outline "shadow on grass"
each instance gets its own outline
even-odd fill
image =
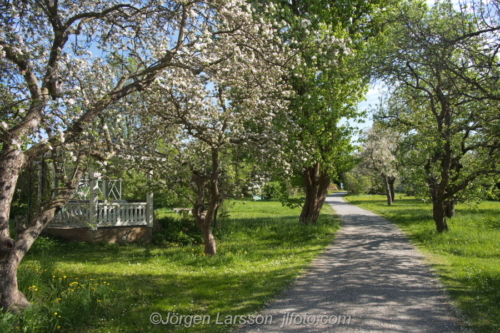
[[[496,332],[500,332],[500,319],[498,311],[500,302],[500,273],[497,271],[485,270],[479,267],[456,265],[450,267],[446,265],[435,264],[434,267],[438,270],[442,272],[441,279],[446,286],[450,296],[458,302],[460,312],[467,317],[467,325],[475,332],[485,333]],[[449,269],[462,270],[461,274],[453,274]]]
[[[218,239],[219,255],[212,257],[204,256],[201,244],[174,248],[157,247],[150,244],[127,245],[101,244],[93,246],[81,243],[63,243],[52,240],[42,239],[27,255],[20,271],[20,286],[35,304],[31,314],[27,313],[22,323],[33,322],[30,332],[50,332],[65,331],[84,332],[104,330],[134,332],[148,332],[152,330],[183,332],[229,331],[230,326],[200,326],[188,328],[181,325],[152,325],[149,318],[152,312],[160,312],[166,316],[169,311],[187,315],[210,315],[214,321],[218,312],[222,315],[242,315],[257,311],[289,286],[295,276],[315,255],[318,251],[329,243],[339,226],[338,219],[323,215],[318,226],[298,226],[296,215],[282,218],[235,219],[223,222],[221,229],[215,232]],[[71,289],[70,282],[83,281],[106,281],[109,285],[100,286],[102,290],[90,297],[89,309],[82,309],[82,305],[67,301],[58,294]],[[31,291],[34,284],[44,290],[37,293]],[[54,281],[65,286],[54,291]],[[13,327],[14,319],[10,326],[0,325],[5,332],[9,332],[5,327]],[[54,279],[58,267],[58,278]]]
[[[224,255],[219,257],[200,257],[193,271],[146,273],[148,263],[141,264],[142,269],[134,265],[132,269],[124,273],[113,273],[112,269],[105,273],[91,273],[90,278],[97,281],[106,281],[110,284],[107,298],[106,311],[75,311],[74,304],[53,304],[53,299],[41,298],[31,294],[30,300],[36,303],[34,309],[36,313],[27,314],[22,323],[33,321],[42,316],[53,317],[55,313],[63,315],[59,321],[43,325],[38,323],[38,329],[34,328],[30,332],[53,332],[61,331],[57,326],[61,327],[62,331],[86,332],[103,328],[128,332],[149,332],[155,329],[162,331],[174,331],[205,332],[218,327],[217,332],[222,328],[214,324],[218,312],[223,316],[248,314],[259,310],[267,303],[285,289],[290,284],[298,269],[303,268],[298,264],[283,267],[279,265],[253,270],[249,268],[237,272]],[[180,325],[152,325],[149,316],[154,312],[159,312],[166,318],[168,312],[184,315],[209,315],[212,319],[209,325],[202,325],[188,329]],[[87,272],[81,273],[78,269],[70,270],[62,271],[69,281],[81,281],[89,277]],[[50,272],[35,284],[50,286]],[[52,258],[53,262],[67,264],[75,261],[65,256],[65,258]],[[38,258],[38,262],[41,267],[49,267],[51,258]],[[21,288],[27,290],[28,283],[21,283]],[[231,326],[225,325],[225,329],[229,330]],[[105,299],[104,295],[95,298]],[[170,264],[164,260],[163,265]],[[183,264],[189,266],[189,262]]]

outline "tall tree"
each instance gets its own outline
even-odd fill
[[[456,47],[451,41],[470,33],[469,26],[462,24],[464,18],[463,14],[455,10],[451,2],[438,3],[429,10],[424,3],[411,2],[403,5],[395,18],[400,23],[392,29],[386,52],[382,52],[380,59],[380,68],[394,88],[393,94],[385,111],[378,115],[380,119],[400,125],[418,153],[413,156],[420,162],[422,174],[425,180],[433,206],[433,215],[438,233],[448,230],[446,217],[453,215],[454,205],[471,186],[488,176],[500,173],[498,160],[500,147],[498,134],[494,130],[498,123],[498,102],[479,98],[474,92],[475,88],[458,77],[450,65],[460,66],[462,71],[472,75],[476,68],[467,65],[476,59],[467,59],[462,49]],[[478,34],[477,39],[468,39],[469,47],[473,48],[483,43],[482,36]]]
[[[277,12],[276,20],[284,22],[285,26],[282,32],[282,37],[300,56],[299,63],[290,63],[286,80],[292,86],[295,93],[290,100],[290,117],[284,126],[289,126],[287,144],[284,151],[288,153],[287,165],[292,171],[287,174],[301,177],[306,196],[300,217],[300,222],[306,224],[315,224],[325,199],[330,182],[353,166],[353,160],[350,155],[353,149],[350,143],[350,137],[353,131],[347,124],[342,125],[341,119],[352,119],[357,117],[356,105],[362,99],[367,88],[368,78],[358,57],[364,48],[366,39],[377,34],[381,27],[378,14],[389,1],[346,1],[339,7],[324,1],[297,1],[285,2],[276,2]],[[272,7],[274,2],[269,2]]]

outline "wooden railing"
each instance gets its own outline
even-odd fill
[[[95,209],[95,214],[93,218],[91,215],[92,211],[90,203],[85,202],[81,203],[67,203],[48,225],[55,226],[78,227],[90,226],[88,227],[135,226],[146,226],[151,225],[152,221],[148,221],[148,207],[147,203],[108,203],[97,203]]]
[[[88,225],[90,212],[88,203],[67,203],[60,212],[56,214],[54,218],[49,224],[52,225],[63,225],[78,226],[82,227]]]
[[[114,226],[147,225],[147,203],[99,203],[97,208],[98,226]]]

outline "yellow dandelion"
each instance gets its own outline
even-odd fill
[[[55,311],[54,315],[58,315],[57,311],[56,313]]]

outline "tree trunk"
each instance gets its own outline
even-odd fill
[[[395,190],[394,186],[396,179],[396,177],[389,177],[389,185],[391,196],[392,202],[396,201],[395,200]]]
[[[208,255],[215,255],[216,253],[216,242],[212,232],[212,226],[210,225],[204,225],[202,228],[201,227],[204,241],[205,250],[204,248],[204,253]]]
[[[20,263],[46,225],[52,220],[55,215],[73,196],[77,188],[79,181],[84,170],[80,169],[72,180],[65,187],[59,190],[58,196],[41,205],[38,211],[29,223],[28,227],[18,235],[17,240],[6,250],[2,246],[0,252],[0,292],[1,300],[0,304],[4,312],[9,311],[18,312],[30,305],[24,294],[18,288],[17,275],[18,267]],[[0,238],[6,239],[5,235]]]
[[[18,289],[17,274],[18,267],[21,261],[33,244],[43,229],[54,216],[62,207],[69,200],[67,191],[64,191],[64,198],[50,202],[47,206],[41,208],[35,216],[31,220],[28,228],[23,231],[18,237],[18,239],[11,251],[7,252],[3,251],[0,269],[0,283],[1,305],[4,312],[9,310],[14,312],[18,312],[30,305],[24,294]]]
[[[222,201],[222,197],[219,190],[219,152],[216,148],[212,148],[212,172],[208,175],[195,170],[192,171],[192,179],[194,184],[196,185],[195,192],[197,196],[197,200],[193,208],[192,212],[202,232],[204,240],[205,249],[204,253],[208,255],[216,255],[216,242],[213,233],[212,223],[214,219],[216,212]],[[205,196],[208,191],[209,202],[206,211],[205,209]]]
[[[4,143],[0,154],[0,238],[10,238],[9,222],[10,216],[10,208],[14,195],[17,182],[25,162],[25,157],[22,152],[7,144]]]
[[[450,200],[445,202],[445,216],[449,218],[454,217],[455,215],[455,204],[453,200]]]
[[[0,288],[1,306],[4,312],[9,311],[16,313],[19,312],[29,306],[30,304],[25,295],[18,289],[17,272],[19,264],[24,256],[24,253],[12,250],[8,253],[2,250],[2,261],[0,267]]]
[[[435,222],[437,231],[440,233],[447,231],[448,231],[448,228],[446,220],[445,209],[445,205],[443,201],[437,200],[433,202],[433,218]]]
[[[390,177],[388,177],[384,175],[383,177],[386,188],[386,192],[387,202],[390,207],[392,204],[392,196],[390,184]]]
[[[10,239],[10,231],[9,224],[11,203],[14,195],[17,182],[25,161],[25,157],[23,153],[12,146],[4,143],[0,155],[0,239],[5,245],[1,247],[0,254],[0,304],[4,312],[8,310],[16,312],[30,305],[23,293],[18,290],[17,275],[17,268],[22,258],[17,255],[17,244]]]
[[[315,166],[307,168],[303,171],[304,183],[306,194],[305,202],[301,213],[299,222],[303,224],[316,224],[320,214],[321,209],[328,193],[328,188],[330,184],[330,178],[326,172],[322,170],[320,165],[318,162]]]

